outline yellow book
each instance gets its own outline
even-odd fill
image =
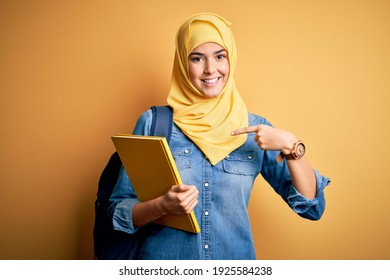
[[[117,134],[111,137],[122,162],[139,200],[144,201],[150,200],[164,194],[171,186],[175,185],[182,184],[181,178],[177,169],[176,165],[165,137],[155,136],[145,136],[125,134]],[[189,214],[177,215],[167,215],[155,221],[155,223],[190,232],[199,233],[200,229],[193,211]]]

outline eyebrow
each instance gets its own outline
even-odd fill
[[[197,52],[193,52],[188,56],[197,55],[204,56],[204,53]],[[220,49],[222,50],[219,50],[215,52],[214,53],[214,54],[218,54],[224,52],[228,52],[224,49]]]

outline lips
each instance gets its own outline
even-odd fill
[[[203,82],[210,85],[216,84],[219,79],[219,77],[215,77],[217,78],[209,79],[203,79],[202,82]]]

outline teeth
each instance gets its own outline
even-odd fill
[[[202,80],[206,83],[209,84],[213,84],[217,82],[218,78],[217,76],[217,78],[209,79]]]

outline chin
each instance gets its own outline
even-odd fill
[[[219,96],[219,92],[218,94],[204,94],[202,95],[208,98],[215,98]]]
[[[205,97],[214,98],[218,97],[220,95],[221,91],[220,90],[216,91],[218,90],[214,91],[202,91],[202,93]]]

